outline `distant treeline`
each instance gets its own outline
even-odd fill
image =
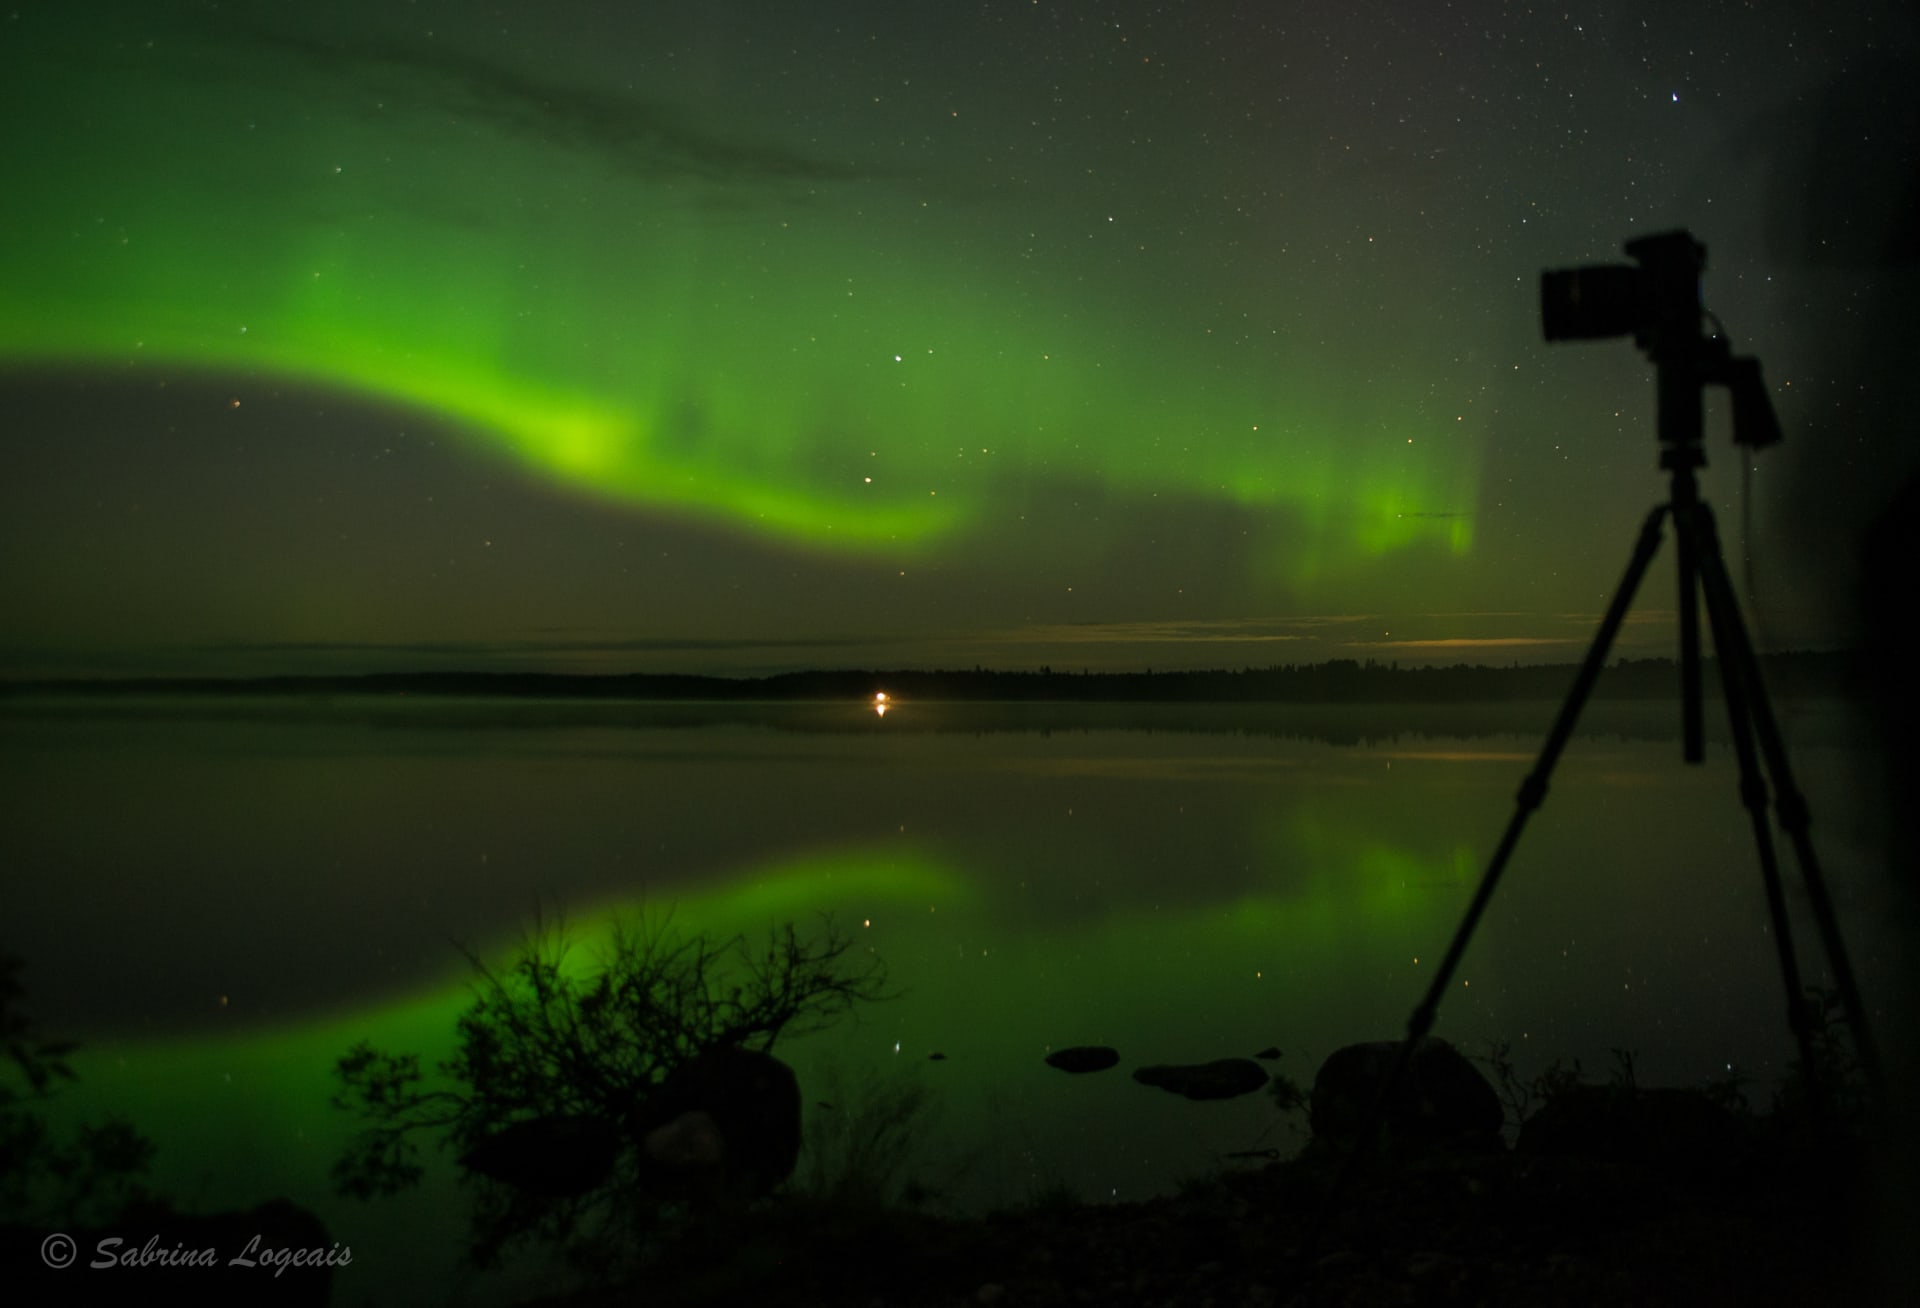
[[[900,699],[1020,702],[1141,702],[1466,703],[1563,698],[1572,682],[1577,664],[1402,666],[1392,663],[1338,659],[1325,662],[1227,670],[1112,672],[1038,670],[822,670],[743,678],[683,675],[437,672],[318,676],[0,681],[0,696],[59,694],[96,696],[159,695],[261,696],[397,695],[542,699],[613,699],[663,701],[789,701],[870,699],[879,691]],[[1849,696],[1862,681],[1860,656],[1847,652],[1801,652],[1764,656],[1761,675],[1770,694],[1790,698]],[[1677,699],[1680,684],[1675,659],[1622,659],[1604,670],[1595,688],[1596,699]],[[1717,663],[1706,658],[1701,669],[1707,694],[1719,694]]]

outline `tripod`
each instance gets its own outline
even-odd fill
[[[1710,508],[1698,500],[1690,467],[1673,459],[1674,497],[1648,514],[1623,579],[1536,762],[1519,789],[1515,811],[1426,994],[1410,1018],[1407,1037],[1397,1055],[1382,1110],[1402,1077],[1415,1046],[1431,1031],[1443,996],[1529,818],[1545,799],[1550,774],[1573,731],[1636,592],[1661,543],[1663,521],[1671,514],[1676,528],[1684,597],[1690,572],[1695,575],[1708,612],[1739,770],[1741,801],[1750,814],[1788,1006],[1788,1016],[1805,1068],[1813,1069],[1812,1027],[1790,930],[1783,886],[1767,818],[1767,786],[1760,769],[1761,755],[1777,792],[1780,823],[1792,842],[1862,1068],[1877,1081],[1878,1059],[1837,921],[1808,832],[1810,810],[1796,786],[1721,554]],[[1690,599],[1682,598],[1683,721],[1687,762],[1701,759],[1697,612],[1689,623]],[[1378,1120],[1363,1135],[1363,1144],[1378,1128]]]
[[[1432,1029],[1439,1005],[1529,818],[1544,800],[1552,770],[1569,739],[1661,540],[1663,523],[1671,516],[1677,537],[1683,749],[1688,764],[1702,760],[1699,606],[1704,598],[1739,768],[1741,801],[1750,814],[1788,1007],[1788,1016],[1817,1110],[1822,1105],[1811,1019],[1791,935],[1780,872],[1767,819],[1768,793],[1761,760],[1777,794],[1778,817],[1793,846],[1861,1068],[1877,1091],[1880,1065],[1857,985],[1808,832],[1810,809],[1797,789],[1720,548],[1711,509],[1700,499],[1695,471],[1706,463],[1702,444],[1702,387],[1715,383],[1732,389],[1736,443],[1760,448],[1780,438],[1755,359],[1732,357],[1724,336],[1702,336],[1697,282],[1705,251],[1684,232],[1677,232],[1629,243],[1626,249],[1647,264],[1643,271],[1606,267],[1582,271],[1597,281],[1582,294],[1573,273],[1548,273],[1542,284],[1548,338],[1633,333],[1656,364],[1661,466],[1670,476],[1670,496],[1648,514],[1624,575],[1532,770],[1519,788],[1515,811],[1423,999],[1410,1017],[1407,1033],[1349,1159],[1348,1176],[1373,1143],[1399,1091],[1416,1048]],[[1630,288],[1631,295],[1613,295],[1598,274]],[[1601,311],[1632,312],[1631,322]]]

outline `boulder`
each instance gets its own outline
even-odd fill
[[[1428,1037],[1415,1048],[1381,1125],[1381,1140],[1399,1146],[1446,1145],[1476,1149],[1499,1149],[1504,1113],[1500,1098],[1480,1070],[1444,1040]],[[1316,1142],[1352,1143],[1366,1125],[1388,1081],[1401,1045],[1394,1040],[1349,1045],[1330,1054],[1316,1075],[1310,1099],[1310,1124]]]
[[[1198,1065],[1154,1065],[1137,1069],[1132,1073],[1134,1081],[1196,1100],[1215,1100],[1233,1098],[1259,1090],[1268,1083],[1268,1073],[1256,1062],[1243,1058],[1228,1058]]]
[[[648,1131],[642,1142],[643,1153],[648,1161],[675,1171],[714,1167],[724,1163],[727,1153],[725,1134],[711,1114],[701,1109],[692,1109]]]
[[[514,1123],[486,1138],[458,1160],[464,1168],[543,1197],[562,1198],[583,1195],[605,1183],[623,1142],[618,1124],[600,1117],[549,1115]]]
[[[664,1197],[745,1200],[767,1193],[791,1175],[798,1158],[801,1135],[801,1101],[796,1077],[788,1066],[766,1053],[725,1046],[704,1051],[671,1073],[647,1101],[638,1123],[641,1175],[648,1188]]]
[[[479,1143],[459,1160],[470,1170],[546,1198],[567,1198],[588,1193],[606,1183],[623,1148],[637,1140],[639,1174],[647,1189],[662,1198],[752,1198],[768,1192],[791,1174],[799,1153],[801,1107],[797,1082],[790,1068],[766,1053],[718,1046],[698,1054],[669,1075],[626,1124],[590,1115],[548,1115],[511,1124]]]
[[[1752,1157],[1753,1135],[1733,1112],[1697,1089],[1575,1085],[1559,1091],[1522,1124],[1515,1151],[1536,1156],[1567,1157],[1624,1164],[1669,1177],[1712,1177],[1732,1172]]]
[[[1045,1061],[1048,1065],[1069,1073],[1080,1074],[1106,1070],[1116,1065],[1119,1060],[1119,1053],[1110,1047],[1100,1046],[1076,1046],[1056,1050],[1046,1056]]]

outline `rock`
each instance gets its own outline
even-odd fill
[[[550,1115],[514,1123],[486,1138],[458,1160],[467,1169],[534,1194],[552,1198],[574,1197],[590,1192],[605,1182],[622,1145],[622,1136],[617,1124],[599,1117]]]
[[[650,1161],[677,1171],[719,1165],[726,1158],[726,1143],[724,1135],[715,1119],[702,1109],[687,1111],[648,1132],[642,1142],[643,1153]]]
[[[640,1175],[649,1190],[664,1198],[749,1198],[764,1194],[791,1174],[799,1153],[801,1107],[797,1083],[789,1067],[765,1053],[728,1047],[705,1050],[674,1071],[659,1085],[631,1121],[625,1125],[595,1116],[550,1115],[513,1124],[485,1139],[459,1161],[470,1170],[547,1198],[565,1198],[589,1193],[606,1182],[622,1149],[637,1140]]]
[[[672,1073],[651,1095],[639,1120],[642,1177],[649,1189],[664,1197],[745,1200],[767,1193],[792,1173],[798,1157],[801,1133],[801,1102],[797,1081],[790,1067],[765,1053],[728,1046],[705,1050]]]
[[[1269,1046],[1255,1054],[1253,1058],[1269,1061],[1276,1060],[1282,1057],[1282,1050],[1276,1046]]]
[[[1198,1100],[1215,1100],[1233,1098],[1259,1090],[1269,1081],[1268,1073],[1254,1061],[1243,1058],[1229,1058],[1198,1065],[1155,1065],[1137,1069],[1132,1073],[1134,1081]]]
[[[1081,1074],[1109,1069],[1119,1062],[1119,1054],[1115,1049],[1103,1046],[1076,1046],[1056,1050],[1046,1056],[1045,1061],[1048,1065],[1070,1073]]]
[[[1443,1144],[1480,1149],[1499,1149],[1504,1113],[1497,1093],[1479,1070],[1446,1041],[1428,1037],[1415,1050],[1381,1127],[1381,1139],[1400,1145],[1424,1146]],[[1316,1142],[1351,1143],[1364,1128],[1391,1073],[1401,1042],[1381,1041],[1346,1046],[1329,1056],[1317,1073],[1310,1099],[1310,1124]]]
[[[929,1053],[928,1057],[929,1061],[944,1061],[948,1058],[942,1051],[934,1051]]]
[[[1667,1176],[1711,1177],[1731,1173],[1750,1157],[1754,1145],[1749,1131],[1730,1110],[1696,1089],[1574,1085],[1558,1092],[1522,1124],[1515,1150],[1524,1154],[1624,1163]]]

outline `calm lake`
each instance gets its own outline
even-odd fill
[[[935,1107],[913,1165],[959,1211],[978,1211],[1066,1187],[1089,1199],[1139,1199],[1263,1149],[1292,1153],[1301,1139],[1266,1094],[1198,1104],[1132,1082],[1132,1067],[1284,1051],[1267,1067],[1304,1085],[1335,1047],[1399,1035],[1452,935],[1557,706],[1417,707],[961,705],[732,705],[465,701],[461,700],[0,701],[0,948],[21,957],[37,1032],[86,1042],[56,1109],[61,1121],[122,1113],[159,1144],[154,1185],[192,1207],[243,1207],[282,1194],[319,1211],[355,1259],[335,1275],[335,1303],[497,1302],[527,1288],[516,1276],[466,1280],[454,1268],[465,1211],[446,1159],[422,1191],[369,1205],[333,1198],[326,1172],[354,1122],[329,1108],[333,1061],[358,1039],[440,1057],[466,1004],[468,968],[452,941],[501,961],[538,917],[563,919],[588,956],[614,914],[669,911],[680,930],[761,935],[775,923],[833,921],[879,955],[901,995],[825,1034],[782,1044],[812,1111],[845,1113],[897,1078],[925,1084]],[[1730,750],[1715,739],[1701,767],[1680,764],[1674,704],[1597,704],[1567,752],[1441,1011],[1435,1032],[1474,1055],[1505,1039],[1523,1076],[1574,1057],[1601,1079],[1627,1049],[1641,1083],[1695,1084],[1740,1068],[1761,1105],[1792,1051],[1764,896]],[[1786,704],[1782,719],[1854,965],[1873,1008],[1892,984],[1880,775],[1841,705]],[[1112,1044],[1119,1068],[1072,1077],[1044,1065],[1051,1048]],[[1806,979],[1823,980],[1825,962],[1783,847]]]

